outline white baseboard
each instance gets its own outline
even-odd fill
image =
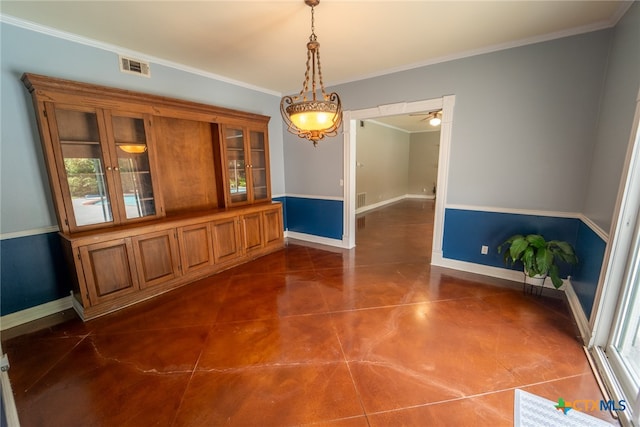
[[[314,243],[330,246],[348,249],[348,246],[346,241],[319,236],[291,231],[287,230],[283,233],[285,238],[290,238],[304,241]]]
[[[435,195],[431,195],[413,194],[408,194],[404,196],[406,197],[404,198],[413,199],[420,199],[431,200],[435,200],[436,196]]]
[[[72,307],[72,297],[68,296],[60,299],[36,306],[0,317],[0,331],[5,330],[60,312]]]
[[[372,204],[363,206],[355,210],[356,215],[375,209],[383,207],[397,202],[402,200],[406,198],[406,194],[402,196],[400,196],[385,200]]]
[[[431,264],[442,267],[494,277],[518,282],[522,282],[523,278],[523,273],[518,271],[495,267],[478,264],[462,261],[445,258],[443,258],[442,253],[432,252]]]
[[[591,332],[588,319],[586,316],[577,296],[570,280],[566,280],[565,283],[565,294],[573,317],[576,323],[583,341],[584,345],[588,345],[591,339]]]
[[[401,196],[400,196],[389,199],[376,203],[370,205],[366,205],[357,209],[354,213],[359,214],[375,209],[379,208],[407,199],[417,199],[434,200],[436,195],[424,195],[420,194],[416,195],[410,194],[406,194]]]
[[[456,260],[444,258],[441,252],[432,252],[431,264],[438,266],[497,278],[509,280],[521,283],[523,282],[523,272],[509,269],[496,267]],[[544,283],[544,288],[556,289],[548,276]],[[557,290],[562,291],[566,289],[568,280],[563,280],[563,285]]]

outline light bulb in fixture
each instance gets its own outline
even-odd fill
[[[130,154],[141,154],[147,151],[147,146],[143,144],[133,144],[131,145],[119,145],[118,147],[123,151]]]
[[[440,110],[438,111],[430,112],[427,118],[429,119],[429,124],[432,126],[439,126],[441,123],[442,111]]]

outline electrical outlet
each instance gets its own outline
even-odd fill
[[[483,245],[481,248],[481,254],[486,255],[488,254],[488,246]]]

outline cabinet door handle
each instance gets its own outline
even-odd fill
[[[111,166],[107,166],[106,169],[107,171],[111,171],[112,169],[112,167]]]
[[[118,168],[117,166],[113,168],[114,171],[118,171],[119,170],[119,166]]]

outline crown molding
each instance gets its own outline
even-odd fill
[[[578,35],[614,27],[630,7],[633,1],[627,3],[622,3],[614,15],[609,20],[605,20],[579,27],[521,39],[494,45],[443,56],[411,64],[395,67],[364,75],[344,80],[330,82],[326,86],[331,87],[402,72],[437,64],[453,61],[514,48]]]
[[[144,53],[128,49],[123,47],[102,42],[92,39],[38,24],[0,13],[0,22],[53,37],[84,45],[113,53],[117,55],[131,56],[144,61],[164,66],[225,83],[279,97],[283,96],[279,92],[253,85],[227,77],[208,72],[171,61],[151,56]]]

